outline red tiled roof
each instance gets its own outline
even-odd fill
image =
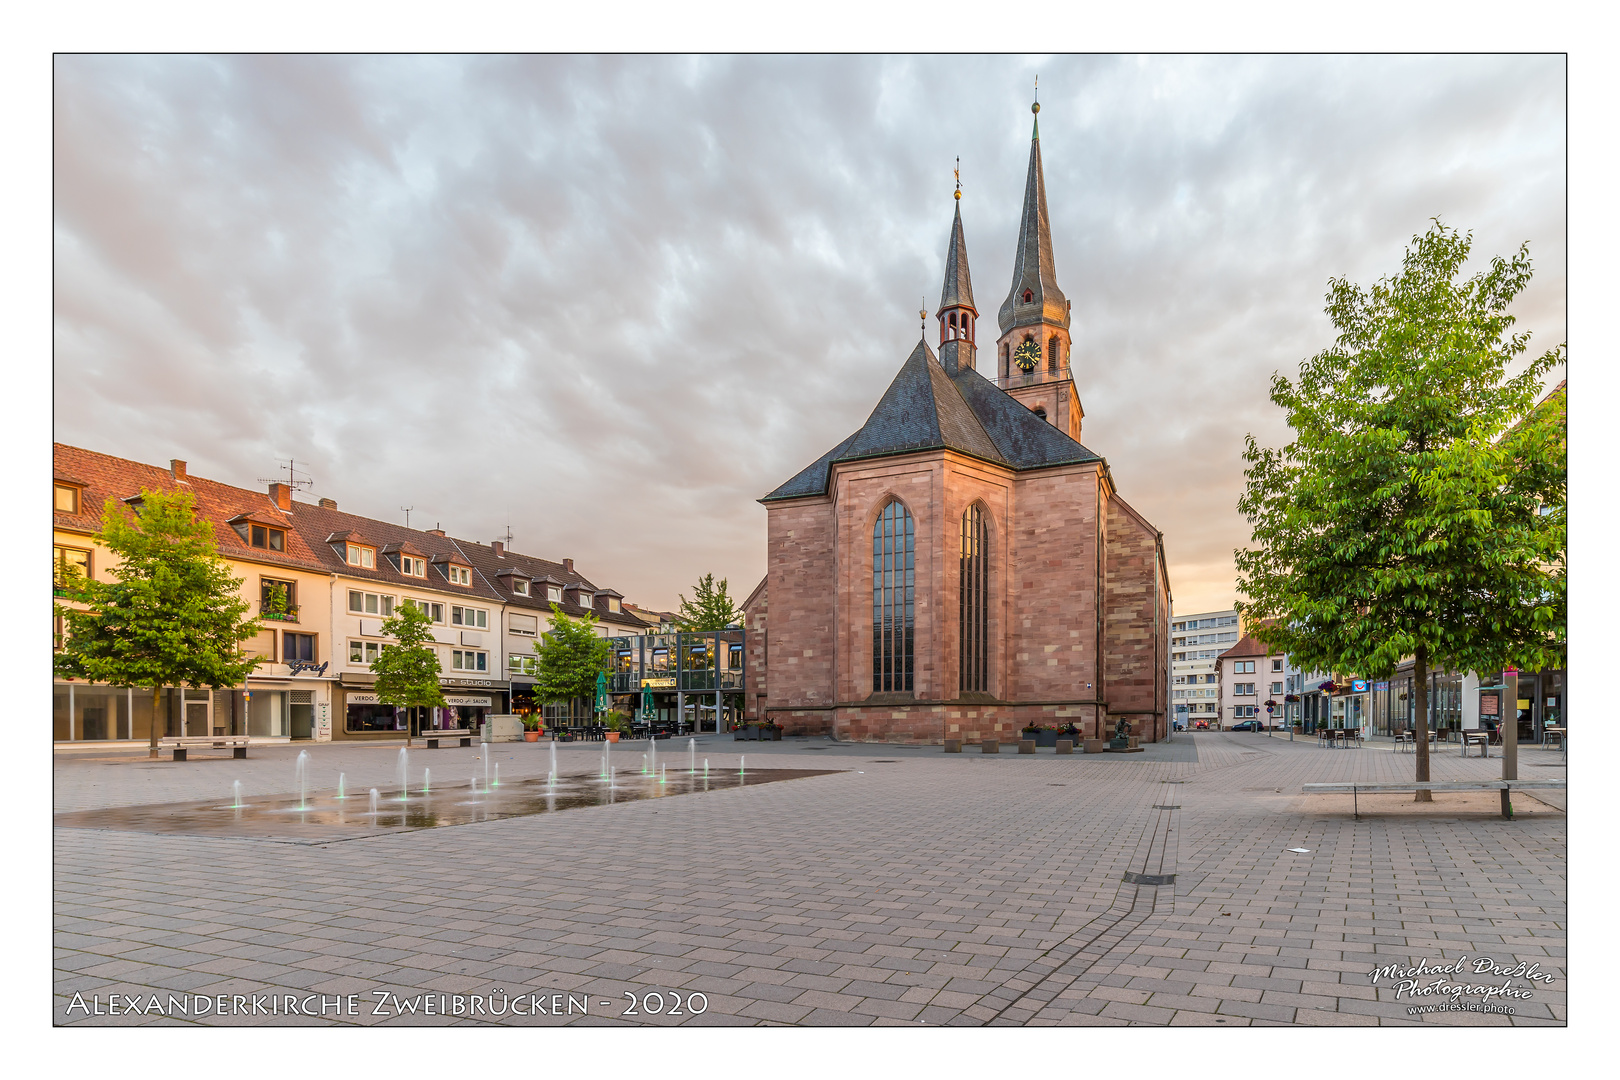
[[[1276,649],[1257,640],[1246,632],[1237,643],[1217,657],[1218,660],[1223,659],[1256,656],[1280,655]]]

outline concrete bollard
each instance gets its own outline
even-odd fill
[[[949,753],[960,753],[962,749],[962,741],[959,739],[946,739],[944,742],[944,752]]]
[[[1073,741],[1064,739],[1056,742],[1055,752],[1060,755],[1071,754],[1073,750]]]
[[[1084,739],[1084,753],[1089,754],[1096,754],[1106,752],[1106,741],[1102,739],[1089,739]]]
[[[995,754],[999,753],[999,742],[993,739],[980,742],[981,750],[983,754]]]
[[[1018,744],[1018,754],[1035,754],[1035,740],[1020,740]]]

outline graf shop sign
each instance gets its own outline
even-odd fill
[[[328,667],[329,662],[323,662],[317,665],[312,661],[300,660],[295,660],[286,661],[290,675],[297,675],[303,672],[308,671],[319,677],[324,675]]]

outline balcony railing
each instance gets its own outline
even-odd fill
[[[1056,371],[1049,370],[1044,362],[1035,370],[1026,374],[1014,368],[1010,377],[998,378],[996,382],[998,387],[1004,390],[1069,379],[1071,375],[1068,363],[1061,364]]]
[[[279,621],[295,623],[299,621],[298,616],[298,605],[290,605],[283,609],[271,610],[261,610],[259,618],[265,621]]]

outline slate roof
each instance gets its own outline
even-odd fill
[[[1011,288],[998,313],[998,323],[1003,334],[1017,326],[1034,325],[1047,322],[1066,328],[1070,325],[1069,305],[1056,280],[1037,124],[1034,128]],[[1022,303],[1022,293],[1027,288],[1032,292],[1032,303]]]
[[[923,341],[918,343],[862,428],[764,498],[760,502],[826,494],[833,463],[937,449],[948,449],[1019,471],[1065,464],[1100,461],[1100,457],[1037,416],[969,367],[950,375]]]
[[[944,280],[938,315],[948,307],[965,306],[978,315],[974,304],[968,260],[960,211],[960,203],[958,200],[948,247]]]

